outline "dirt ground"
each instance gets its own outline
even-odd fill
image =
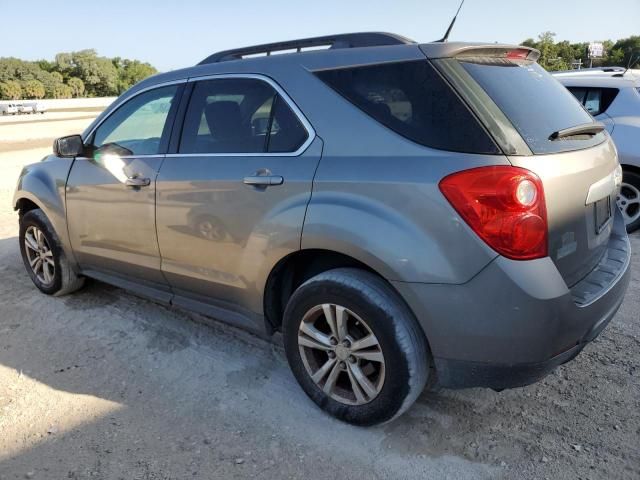
[[[43,135],[45,123],[22,127],[0,125],[0,479],[172,479],[263,478],[332,479],[336,478],[453,479],[640,479],[640,235],[633,235],[633,279],[625,302],[608,329],[576,359],[534,386],[497,393],[481,389],[424,393],[406,415],[388,425],[367,429],[348,426],[326,416],[302,393],[289,371],[282,347],[197,315],[163,307],[98,282],[91,282],[86,289],[70,297],[50,298],[38,293],[24,271],[17,244],[17,216],[11,209],[12,192],[22,166],[44,157],[54,136],[80,131],[89,120],[52,121]]]

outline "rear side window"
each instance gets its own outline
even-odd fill
[[[231,78],[200,81],[196,83],[186,112],[179,149],[179,153],[254,153],[277,152],[295,152],[308,138],[307,131],[285,101],[272,86],[262,80],[245,78]]]
[[[459,61],[464,69],[483,89],[502,111],[518,131],[533,153],[539,154],[552,153],[586,148],[602,142],[606,136],[602,133],[589,138],[574,139],[550,140],[552,134],[560,130],[593,122],[593,118],[577,103],[569,91],[536,63],[476,63],[469,61]]]
[[[296,150],[306,141],[308,134],[306,130],[300,122],[298,118],[281,96],[275,96],[272,105],[269,129],[269,136],[267,140],[267,152],[273,153],[292,152]]]
[[[323,81],[356,106],[382,124],[399,134],[419,144],[438,149],[463,152],[495,154],[499,153],[498,148],[474,116],[451,88],[427,61],[411,61],[379,65],[318,71],[316,75]]]
[[[591,115],[596,116],[605,112],[613,102],[620,90],[614,88],[568,87],[569,90]]]

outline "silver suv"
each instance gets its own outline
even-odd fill
[[[166,304],[187,308],[266,335],[281,331],[290,368],[307,395],[327,412],[345,421],[364,426],[389,421],[408,409],[426,385],[455,388],[481,386],[502,389],[530,384],[573,357],[606,326],[619,308],[629,281],[630,248],[621,213],[614,207],[622,176],[615,149],[605,128],[580,107],[571,94],[537,64],[537,50],[498,44],[416,43],[393,34],[345,34],[215,53],[197,66],[148,78],[125,93],[82,134],[58,139],[49,158],[22,171],[14,202],[20,217],[20,245],[27,272],[41,292],[59,296],[81,288],[85,276],[107,282]]]
[[[640,228],[640,144],[639,140],[640,136],[640,70],[615,68],[576,70],[555,74],[557,79],[571,91],[581,104],[598,120],[605,124],[616,145],[623,170],[623,183],[617,199],[618,206],[622,212],[629,232]]]

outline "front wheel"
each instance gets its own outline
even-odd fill
[[[621,210],[627,230],[630,233],[640,228],[640,174],[633,171],[625,170],[623,176],[623,180],[620,193],[617,198],[617,207]]]
[[[285,312],[283,330],[286,354],[293,373],[306,394],[321,408],[340,420],[362,426],[378,424],[394,419],[410,407],[425,387],[429,370],[429,359],[426,339],[416,320],[394,290],[381,278],[369,272],[351,268],[341,268],[322,273],[312,278],[299,287],[290,298]]]
[[[73,292],[81,288],[84,283],[84,277],[78,276],[71,267],[61,246],[58,238],[49,220],[41,210],[37,209],[28,212],[20,217],[20,232],[19,237],[21,253],[26,270],[36,287],[45,294],[59,296]]]

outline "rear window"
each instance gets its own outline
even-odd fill
[[[550,140],[551,134],[560,130],[593,122],[593,118],[580,105],[568,90],[536,63],[522,63],[508,62],[497,64],[460,61],[461,65],[469,74],[487,93],[518,131],[533,153],[540,154],[561,152],[585,148],[601,143],[606,136],[602,133],[588,137],[583,136],[578,139],[566,138],[554,141]]]
[[[499,150],[495,144],[474,116],[451,88],[427,61],[409,61],[370,66],[319,71],[315,72],[318,77],[361,110],[395,132],[417,143],[430,147],[445,150],[473,153],[498,154]]]

